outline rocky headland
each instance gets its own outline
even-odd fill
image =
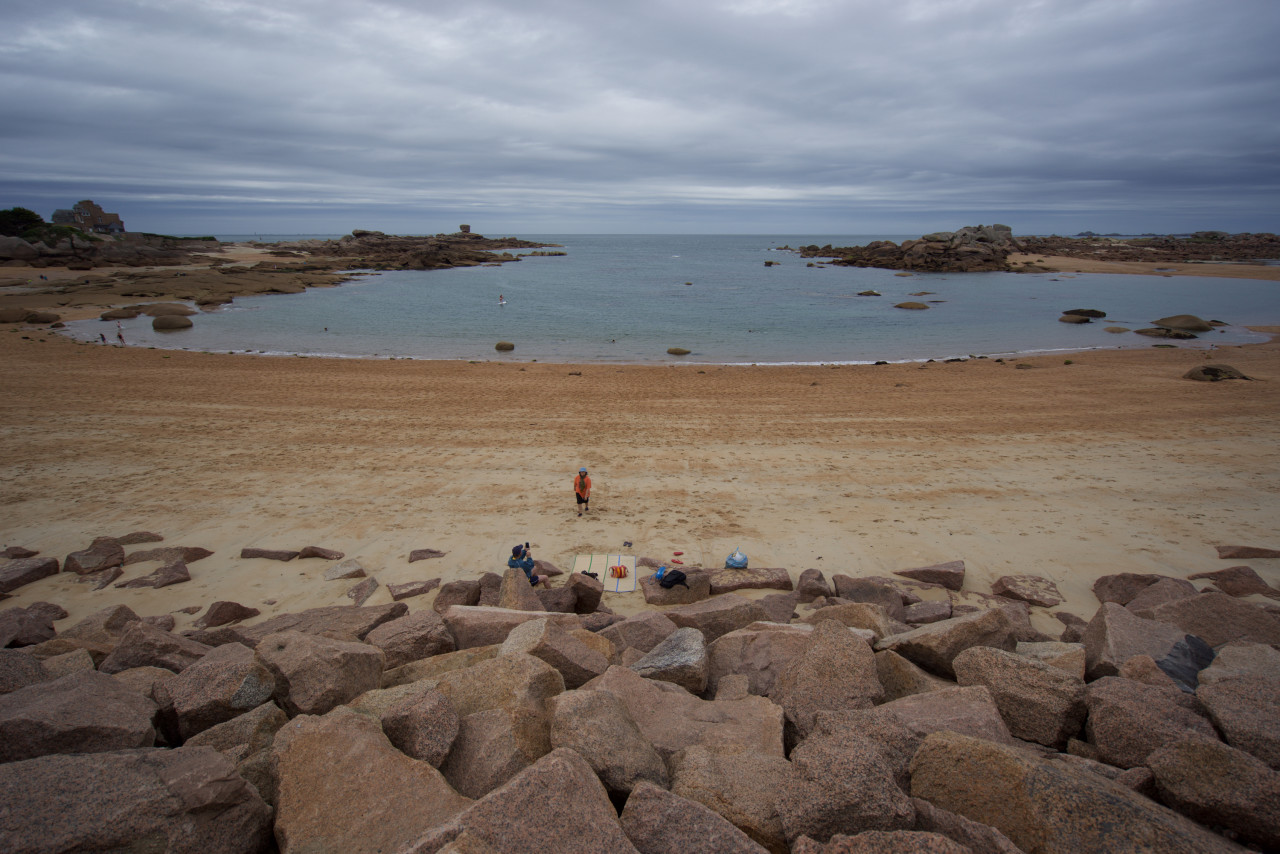
[[[1218,231],[1205,231],[1183,236],[1145,236],[1128,238],[1093,235],[1077,237],[1014,236],[1008,225],[967,226],[954,232],[936,232],[900,244],[883,240],[856,247],[806,246],[795,249],[802,257],[831,259],[828,263],[839,266],[871,267],[924,272],[966,272],[999,271],[1038,272],[1046,269],[1042,259],[1027,256],[1046,256],[1104,262],[1191,263],[1216,264],[1252,264],[1280,258],[1280,237],[1270,233],[1230,234]]]
[[[340,239],[263,244],[223,244],[213,239],[170,238],[153,235],[91,236],[63,229],[51,233],[50,242],[29,242],[19,237],[0,237],[0,322],[48,323],[94,315],[94,308],[121,307],[141,312],[147,307],[140,300],[178,300],[192,302],[205,309],[215,309],[238,297],[274,293],[300,293],[308,288],[336,286],[368,270],[427,270],[518,262],[520,255],[506,250],[530,249],[529,254],[561,254],[546,250],[547,245],[513,238],[489,238],[468,232],[418,237],[386,235],[381,232],[357,230]]]
[[[1108,851],[1230,852],[1280,847],[1280,593],[1241,560],[1271,565],[1280,550],[1220,545],[1217,557],[1234,565],[1185,577],[1127,573],[1099,577],[1093,614],[1070,613],[1053,581],[1014,574],[976,591],[961,560],[867,577],[773,568],[725,569],[686,566],[687,585],[665,590],[646,574],[639,586],[647,607],[629,617],[613,613],[600,581],[541,563],[553,586],[531,589],[521,571],[395,585],[391,604],[363,605],[379,584],[357,561],[329,548],[244,549],[240,561],[299,561],[346,590],[351,603],[256,619],[258,610],[225,600],[182,609],[202,616],[190,630],[175,632],[173,614],[140,615],[120,604],[70,624],[58,603],[40,602],[0,612],[0,849],[16,852],[84,850],[430,852],[973,852]],[[0,592],[71,572],[90,587],[185,584],[210,550],[159,545],[156,533],[100,538],[61,559],[10,547],[0,568]],[[1055,638],[1033,628],[1031,615],[1051,613],[1063,629]],[[439,550],[415,550],[409,561],[443,557]],[[132,566],[152,573],[117,581]]]

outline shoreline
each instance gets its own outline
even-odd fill
[[[739,546],[754,566],[861,576],[960,559],[970,568],[966,591],[981,595],[1002,574],[1038,574],[1053,579],[1068,600],[1058,609],[1088,618],[1097,607],[1088,586],[1100,575],[1126,571],[1179,575],[1221,568],[1212,545],[1238,543],[1274,547],[1274,512],[1280,502],[1280,340],[1206,351],[1157,348],[1085,351],[1066,365],[1060,355],[1027,356],[1028,370],[990,360],[851,366],[725,366],[673,371],[670,366],[351,359],[281,359],[84,345],[42,330],[0,331],[0,352],[6,360],[0,426],[6,517],[0,540],[62,558],[98,537],[149,529],[166,537],[162,544],[207,547],[215,554],[190,566],[193,581],[167,588],[90,590],[66,573],[17,589],[4,607],[53,600],[75,620],[110,604],[127,604],[144,617],[229,599],[272,614],[343,603],[350,582],[323,582],[327,561],[240,560],[240,548],[331,547],[359,560],[381,585],[368,605],[391,601],[385,585],[439,577],[446,581],[503,569],[509,541],[533,541],[535,556],[567,569],[575,553],[616,552],[630,540],[637,555],[660,559],[685,550],[687,563],[716,567]],[[593,515],[576,518],[567,483],[580,464],[591,468],[598,490]],[[1195,383],[1181,375],[1206,359],[1235,365],[1257,382]],[[646,609],[639,593],[605,597],[620,614]],[[1280,586],[1280,560],[1249,562],[1270,583]],[[407,553],[421,547],[446,551],[441,559],[408,564]],[[159,564],[129,566],[122,581],[151,573]],[[1042,632],[1058,625],[1049,612],[1034,609]],[[412,610],[430,606],[430,595],[408,601]],[[196,618],[175,612],[179,631]]]

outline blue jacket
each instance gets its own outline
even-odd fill
[[[533,572],[536,565],[534,559],[527,557],[521,560],[513,556],[508,559],[508,566],[511,568],[519,568],[523,570],[532,585],[536,583],[536,578]]]

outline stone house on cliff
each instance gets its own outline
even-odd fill
[[[74,226],[86,231],[108,234],[121,234],[126,231],[123,222],[118,214],[105,212],[100,206],[90,200],[84,200],[76,203],[71,209],[60,209],[55,211],[52,218],[53,223]]]

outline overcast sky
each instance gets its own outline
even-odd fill
[[[128,229],[169,233],[345,233],[356,227],[403,233],[454,231],[464,221],[483,234],[622,232],[658,233],[909,234],[1001,221],[1019,232],[1280,231],[1280,0],[633,0],[624,4],[567,0],[465,0],[461,2],[241,0],[2,0],[0,11],[0,209],[20,204],[46,216],[86,197],[123,216]]]

